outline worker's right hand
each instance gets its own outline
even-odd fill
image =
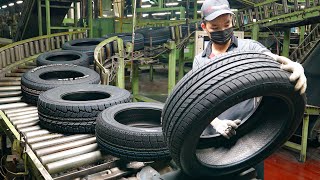
[[[236,130],[242,121],[238,119],[233,121],[234,120],[221,120],[217,118],[215,118],[210,124],[214,127],[216,131],[226,138],[229,139],[234,135],[236,134],[235,128]]]

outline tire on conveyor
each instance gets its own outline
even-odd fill
[[[170,39],[171,39],[171,32],[169,27],[148,27],[150,28],[146,28],[138,29],[137,28],[136,33],[141,33],[144,37],[144,45],[146,46],[150,46],[150,41],[152,41],[152,45],[159,45],[165,43]]]
[[[191,71],[180,80],[167,100],[162,114],[163,132],[169,148],[171,156],[176,163],[186,173],[191,176],[222,176],[231,173],[238,173],[253,166],[269,156],[286,142],[298,127],[302,119],[306,102],[305,95],[300,95],[294,88],[295,83],[291,83],[289,80],[290,73],[280,69],[280,64],[268,56],[260,53],[250,52],[231,52],[216,57],[213,61],[195,71]],[[218,134],[208,137],[200,137],[203,131],[210,123],[213,119],[232,106],[247,99],[263,96],[262,100],[254,113],[242,122],[236,131],[238,133],[229,140]]]
[[[165,159],[170,159],[168,149],[162,133],[161,124],[161,112],[164,104],[159,103],[147,103],[144,102],[140,103],[130,103],[117,105],[109,108],[100,113],[97,119],[96,133],[97,141],[101,149],[106,152],[126,160],[143,161],[149,161]]]
[[[124,44],[128,42],[132,42],[132,34],[130,33],[111,33],[113,34],[108,34],[102,37],[105,38],[107,38],[105,39],[115,36],[117,36],[123,40]],[[144,48],[144,36],[140,33],[135,33],[134,50],[136,51],[140,50]]]
[[[38,67],[31,70],[23,74],[21,78],[21,85],[23,100],[28,103],[35,105],[37,104],[38,96],[43,92],[56,87],[64,85],[81,84],[96,84],[100,83],[100,77],[98,73],[88,68],[80,66],[68,64],[52,64]]]
[[[84,39],[77,39],[69,41],[63,44],[62,47],[63,50],[73,50],[83,52],[87,54],[88,55],[90,64],[93,64],[94,58],[94,51],[97,45],[106,39],[100,38],[86,38]]]
[[[45,128],[55,132],[68,133],[95,133],[96,118],[100,112],[111,106],[118,104],[130,102],[130,92],[120,88],[112,86],[92,84],[82,84],[80,85],[63,86],[49,90],[39,96],[38,106],[38,110],[40,125]]]
[[[37,66],[40,66],[54,64],[72,64],[87,67],[89,67],[89,57],[85,53],[77,51],[69,50],[63,50],[59,51],[52,51],[46,52],[37,57],[37,61],[36,59]]]

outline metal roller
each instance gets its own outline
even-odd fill
[[[0,105],[0,110],[4,110],[18,108],[25,107],[29,105],[25,103],[11,103],[13,104],[8,104]]]
[[[21,95],[21,91],[10,91],[8,92],[0,92],[0,98],[5,97],[20,96]]]
[[[10,121],[15,121],[27,119],[32,118],[38,117],[38,113],[34,113],[32,114],[22,115],[20,116],[10,117]]]
[[[21,77],[3,77],[2,79],[1,77],[1,81],[21,81]]]
[[[65,136],[62,134],[49,134],[47,135],[46,135],[35,137],[30,138],[26,139],[26,142],[30,144],[31,146],[33,143],[37,143],[39,142],[48,140],[57,138]]]
[[[11,97],[7,98],[0,98],[0,104],[4,104],[11,103],[20,102],[22,98],[23,97]]]
[[[23,128],[19,129],[20,132],[25,133],[39,130],[42,128],[39,126],[33,126],[31,127]]]
[[[85,139],[77,141],[64,144],[58,145],[51,147],[46,148],[37,150],[35,152],[38,156],[42,156],[61,151],[73,148],[75,148],[86,145],[91,144],[96,142],[96,137],[92,137],[92,138]]]
[[[59,161],[51,163],[50,163],[45,166],[50,174],[54,174],[60,172],[65,171],[69,169],[74,169],[79,167],[85,165],[96,162],[102,159],[102,155],[100,151],[95,151],[90,153],[89,153],[73,157]]]
[[[32,122],[27,123],[23,124],[20,124],[16,125],[16,128],[19,129],[28,127],[32,126],[37,125],[39,121],[34,121]]]
[[[12,124],[15,126],[19,124],[23,124],[28,123],[35,121],[38,121],[40,119],[37,117],[33,117],[35,118],[30,118],[22,120],[12,121]]]
[[[33,150],[42,149],[40,148],[45,148],[56,145],[65,143],[72,142],[77,140],[81,140],[87,138],[94,137],[91,135],[85,134],[83,135],[77,135],[67,136],[62,138],[51,140],[46,141],[33,144],[30,145],[30,146]]]
[[[37,130],[39,131],[34,131],[25,133],[25,136],[28,138],[39,136],[45,135],[51,133],[49,131],[45,130]]]
[[[6,77],[20,77],[25,73],[6,73]]]
[[[3,81],[2,83],[0,80],[0,86],[16,86],[21,84],[20,81],[13,81],[7,82]]]
[[[68,158],[76,156],[87,153],[95,151],[98,149],[98,144],[94,143],[96,144],[91,144],[89,145],[76,148],[60,152],[40,157],[40,160],[44,165],[50,163],[62,160]]]
[[[7,117],[10,118],[21,116],[26,115],[38,113],[37,109],[33,109],[35,110],[30,110],[19,112],[10,113],[6,112]]]
[[[19,86],[11,86],[7,87],[0,87],[0,92],[9,91],[20,91],[21,89],[21,87]]]
[[[22,107],[20,108],[18,107],[14,109],[6,110],[5,113],[8,114],[19,113],[28,111],[37,110],[37,107],[33,106],[28,106],[30,107]]]

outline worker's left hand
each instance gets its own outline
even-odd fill
[[[286,57],[273,54],[269,52],[268,53],[264,53],[272,57],[277,61],[281,63],[281,64],[280,68],[289,72],[293,72],[292,73],[290,76],[290,81],[292,82],[296,82],[295,89],[296,91],[300,91],[300,95],[301,94],[305,93],[307,86],[307,79],[304,73],[304,69],[300,63],[294,62]]]

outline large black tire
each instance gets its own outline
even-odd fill
[[[130,94],[127,90],[112,86],[99,85],[89,84],[91,85],[84,84],[79,85],[63,86],[49,90],[39,96],[38,106],[38,110],[40,122],[40,125],[52,131],[66,133],[95,133],[96,118],[100,112],[107,108],[117,104],[126,103],[131,101]]]
[[[113,34],[108,34],[102,37],[105,38],[107,38],[105,39],[115,36],[117,36],[123,40],[124,44],[128,42],[132,42],[132,34],[130,33],[111,33]],[[144,37],[143,35],[139,33],[135,33],[135,35],[134,50],[137,51],[143,49],[144,49]]]
[[[189,72],[177,85],[167,101],[162,114],[163,126],[163,131],[172,157],[185,173],[191,176],[220,176],[232,173],[237,173],[249,168],[260,162],[271,154],[288,140],[300,123],[303,116],[305,104],[305,95],[301,96],[298,92],[294,91],[294,84],[289,81],[290,73],[280,69],[280,64],[267,55],[253,52],[231,52],[224,55],[218,56],[208,64],[195,71]],[[232,106],[247,99],[263,96],[262,100],[253,114],[248,118],[242,121],[235,136],[228,140],[220,135],[216,135],[205,137],[200,136],[213,119]]]
[[[89,67],[89,58],[85,53],[77,51],[67,50],[63,50],[59,51],[54,51],[46,52],[37,57],[37,61],[36,59],[37,66],[40,66],[54,64],[72,64],[87,67]]]
[[[146,46],[150,46],[150,41],[152,41],[152,45],[159,45],[165,43],[170,39],[171,39],[171,32],[169,27],[149,27],[151,28],[146,28],[138,29],[137,28],[136,33],[141,33],[144,37],[144,45]]]
[[[77,39],[70,41],[67,42],[62,45],[62,49],[65,50],[73,50],[83,52],[87,54],[89,58],[89,63],[92,64],[93,64],[94,58],[94,51],[97,45],[106,39],[100,38],[87,38],[85,39]]]
[[[96,133],[97,141],[102,150],[107,152],[113,155],[124,159],[138,161],[150,161],[169,158],[169,151],[163,137],[161,126],[161,114],[163,106],[162,104],[154,103],[128,103],[114,106],[107,109],[100,113],[97,119]]]
[[[37,104],[38,96],[43,92],[50,89],[60,86],[64,85],[81,84],[96,84],[100,83],[100,78],[99,74],[92,70],[88,68],[80,66],[68,64],[52,64],[38,67],[31,70],[23,74],[21,81],[21,85],[23,100],[28,103],[35,105]]]

